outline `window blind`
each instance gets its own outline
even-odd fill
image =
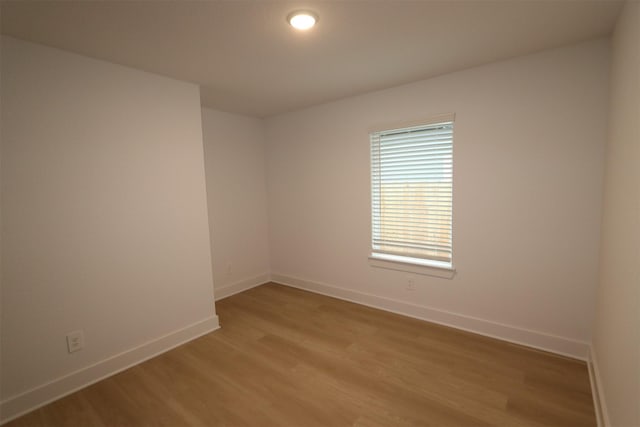
[[[438,261],[451,265],[452,259],[452,176],[453,120],[419,126],[375,132],[370,135],[371,149],[372,219],[372,253],[392,255],[410,259]]]

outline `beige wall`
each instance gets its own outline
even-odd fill
[[[214,281],[216,298],[223,297],[256,284],[264,283],[269,277],[269,258],[265,163],[264,129],[262,120],[217,111],[204,108],[202,112],[205,160]]]
[[[33,399],[17,406],[40,402],[48,396],[39,394],[38,387],[103,363],[108,372],[125,352],[134,349],[133,364],[147,345],[196,324],[216,325],[209,244],[199,93],[197,86],[25,42],[2,37],[2,252],[3,256],[2,391],[3,404],[11,405],[15,396],[36,390]],[[64,335],[79,328],[85,331],[85,350],[69,355]],[[150,351],[162,351],[162,346],[150,347]]]
[[[602,167],[608,98],[608,41],[598,40],[493,64],[278,116],[266,121],[271,260],[272,274],[282,280],[363,302],[442,321],[470,329],[585,357],[591,334],[597,276],[599,233],[601,214]],[[450,280],[371,267],[368,263],[370,227],[368,129],[382,124],[413,120],[450,112],[456,113],[454,139],[454,262],[458,274]],[[414,280],[416,291],[406,290],[407,281]]]
[[[593,347],[595,360],[600,379],[601,393],[611,426],[640,426],[640,420],[640,2],[629,1],[625,6],[617,24],[612,43],[611,99],[609,115],[609,131],[606,152],[606,167],[600,267],[600,282],[597,295],[597,305]]]
[[[2,318],[3,320],[3,302],[2,267],[2,212],[1,199],[2,177],[2,154],[3,150],[2,135],[3,135],[2,126],[1,108],[3,95],[1,90],[3,81],[2,76],[2,66],[3,60],[0,49],[0,398],[1,400],[2,374],[2,353],[3,341],[2,337],[3,325]],[[1,403],[0,406],[0,420],[3,420],[3,411]],[[1,50],[1,43],[0,48]]]

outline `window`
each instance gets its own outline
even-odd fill
[[[374,132],[370,134],[371,152],[372,216],[372,233],[371,258],[425,266],[452,269],[452,181],[453,115],[446,115],[422,125]]]

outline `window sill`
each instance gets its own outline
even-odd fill
[[[444,262],[430,261],[398,256],[379,254],[374,254],[369,255],[369,263],[372,267],[389,269],[393,270],[425,275],[447,279],[451,279],[456,275],[456,270],[450,265]]]

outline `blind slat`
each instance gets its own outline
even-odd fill
[[[450,226],[442,225],[442,227],[434,225],[432,226],[420,226],[420,224],[409,224],[401,225],[388,223],[384,223],[379,233],[402,233],[407,235],[411,235],[412,233],[429,235],[433,233],[450,233]]]
[[[412,244],[405,241],[374,241],[374,244],[385,247],[394,247],[407,249],[412,250],[422,250],[427,251],[431,250],[436,251],[443,253],[447,253],[451,252],[447,245],[431,245],[423,244],[425,245],[416,244]]]

